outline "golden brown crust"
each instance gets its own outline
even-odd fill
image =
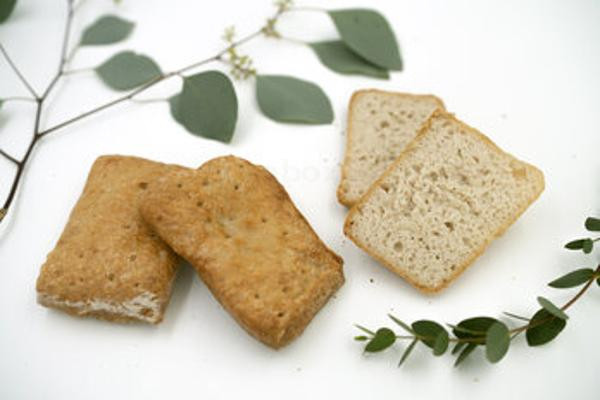
[[[291,201],[286,191],[268,171],[239,158],[230,156],[213,159],[199,169],[173,172],[162,178],[156,186],[145,194],[141,210],[145,219],[174,250],[192,264],[214,295],[244,329],[267,345],[277,348],[283,346],[299,335],[317,312],[344,281],[341,258],[325,246]]]
[[[356,103],[359,97],[368,94],[373,94],[373,93],[382,95],[400,97],[418,99],[428,98],[432,99],[438,104],[441,109],[445,109],[445,105],[441,99],[434,95],[428,94],[415,94],[385,91],[377,89],[363,89],[354,92],[349,101],[347,118],[346,141],[344,159],[342,163],[341,178],[336,192],[338,200],[341,204],[349,208],[353,206],[355,202],[348,198],[343,190],[348,174],[349,157],[352,153],[352,147],[353,143],[352,136],[354,131],[351,117]]]
[[[344,234],[351,239],[354,243],[387,268],[404,279],[412,285],[424,293],[431,294],[439,292],[445,288],[452,282],[483,253],[492,241],[503,234],[541,194],[545,187],[544,177],[542,172],[534,166],[518,159],[498,147],[494,142],[481,132],[459,120],[452,114],[438,109],[432,115],[415,138],[407,147],[405,151],[387,169],[352,208],[345,219],[344,228]],[[490,147],[524,165],[536,174],[539,189],[536,193],[514,217],[501,226],[494,235],[489,237],[462,265],[457,266],[452,275],[440,285],[433,287],[423,285],[387,261],[382,255],[378,254],[370,249],[353,235],[350,227],[353,219],[359,208],[367,202],[372,194],[387,176],[391,174],[397,165],[401,163],[413,151],[417,148],[419,143],[428,132],[434,119],[440,115],[453,120],[469,132],[475,135]]]
[[[113,321],[123,321],[138,320],[153,323],[161,322],[169,298],[176,267],[176,256],[161,239],[157,237],[139,215],[138,206],[141,193],[151,188],[157,178],[167,171],[180,168],[133,157],[115,156],[104,156],[97,159],[90,172],[84,189],[54,250],[49,254],[37,280],[38,301],[43,305],[60,309],[79,316],[93,316]]]

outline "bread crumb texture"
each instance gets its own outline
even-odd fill
[[[503,233],[544,190],[544,176],[538,169],[502,151],[485,136],[446,113],[437,111],[402,155],[375,183],[348,215],[345,224],[345,233],[357,244],[393,271],[424,292],[436,292],[444,288],[480,255],[492,240]]]
[[[352,206],[364,195],[373,182],[385,171],[404,150],[409,143],[414,139],[423,125],[435,110],[444,110],[444,105],[440,99],[431,95],[416,95],[404,93],[388,92],[370,89],[355,92],[350,101],[348,114],[346,150],[342,168],[342,178],[337,192],[339,201],[346,206]]]
[[[44,306],[57,308],[77,316],[92,316],[117,322],[141,321],[151,323],[161,322],[169,298],[176,267],[176,256],[142,219],[138,210],[141,194],[152,187],[156,178],[168,171],[180,168],[133,157],[117,156],[104,156],[97,159],[90,172],[84,189],[54,250],[49,254],[37,280],[38,302]]]
[[[229,156],[212,159],[197,170],[180,170],[169,173],[145,193],[141,208],[142,216],[174,250],[191,263],[217,299],[242,327],[259,340],[275,348],[283,346],[299,335],[317,312],[343,283],[342,260],[324,245],[294,205],[285,190],[267,170],[236,157]]]

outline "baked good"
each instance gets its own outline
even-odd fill
[[[430,95],[417,95],[376,90],[359,90],[353,94],[348,107],[346,148],[343,162],[341,179],[337,192],[338,200],[343,204],[350,207],[358,201],[371,185],[402,152],[406,147],[416,136],[422,126],[435,110],[444,110],[443,102],[437,97]]]
[[[180,168],[133,157],[115,156],[102,156],[95,161],[82,194],[71,213],[69,220],[54,250],[49,254],[37,280],[38,302],[45,306],[60,309],[77,316],[92,316],[117,322],[140,321],[156,324],[161,321],[170,296],[177,260],[175,255],[160,238],[156,236],[142,219],[138,211],[140,195],[145,191],[151,189],[156,178],[168,171]]]
[[[436,292],[444,288],[477,258],[491,242],[508,228],[542,192],[544,187],[544,175],[535,167],[519,160],[501,150],[485,136],[445,112],[436,111],[425,125],[417,137],[350,211],[345,221],[344,232],[358,245],[387,267],[424,292]]]
[[[312,318],[344,281],[341,258],[326,247],[293,204],[285,190],[267,170],[236,157],[228,156],[210,160],[197,170],[179,170],[168,173],[145,192],[141,206],[141,212],[144,218],[170,247],[193,266],[216,298],[244,329],[267,345],[278,348],[288,343],[302,332]]]

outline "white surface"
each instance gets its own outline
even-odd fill
[[[384,398],[596,399],[600,348],[598,344],[600,290],[596,287],[572,309],[569,326],[554,343],[541,348],[529,349],[521,337],[498,366],[484,363],[481,351],[462,367],[454,370],[450,356],[435,360],[421,345],[402,369],[395,368],[402,349],[366,358],[353,340],[355,321],[371,327],[389,323],[385,313],[392,311],[406,321],[427,318],[450,322],[481,314],[496,316],[503,310],[531,314],[536,308],[535,296],[544,295],[562,304],[571,293],[549,289],[544,283],[575,267],[593,266],[596,256],[584,257],[560,249],[566,240],[582,235],[585,216],[600,213],[599,158],[600,139],[597,115],[600,104],[600,3],[596,1],[397,1],[323,1],[327,7],[371,6],[380,9],[391,22],[400,41],[406,68],[389,82],[337,75],[321,67],[308,48],[264,39],[243,48],[254,56],[260,72],[290,74],[319,82],[332,99],[337,118],[332,126],[304,127],[276,124],[258,114],[251,81],[236,84],[240,101],[240,118],[234,142],[229,146],[191,136],[169,118],[167,104],[124,105],[51,136],[38,147],[9,220],[0,227],[0,399],[66,399],[263,398]],[[266,166],[277,176],[324,241],[344,257],[347,282],[296,342],[281,351],[272,351],[246,335],[212,297],[189,267],[182,268],[165,320],[159,327],[126,326],[75,318],[36,305],[34,285],[41,264],[57,240],[95,157],[109,153],[121,153],[195,166],[212,157],[232,153]],[[334,199],[344,139],[345,106],[352,91],[367,87],[436,93],[462,119],[486,133],[503,148],[543,169],[548,187],[539,201],[450,288],[434,298],[423,296],[369,258],[343,237],[341,230],[345,211]],[[271,1],[125,1],[117,9],[108,1],[88,2],[74,24],[77,31],[102,12],[116,12],[139,23],[131,39],[117,46],[82,50],[73,67],[93,66],[119,49],[130,48],[153,55],[166,71],[202,58],[220,48],[221,29],[234,23],[242,34],[256,28],[271,11]],[[12,21],[0,27],[0,38],[37,89],[45,85],[55,69],[64,17],[63,2],[21,0]],[[115,96],[89,74],[65,80],[43,122],[46,127]],[[23,151],[31,129],[31,105],[11,102],[0,111],[0,146],[17,154]],[[282,19],[281,28],[291,36],[310,39],[333,38],[334,30],[325,16],[297,12]],[[0,67],[0,97],[25,93],[3,62]],[[0,160],[0,195],[5,195],[12,173],[10,164]],[[178,86],[176,82],[157,92],[167,94]]]

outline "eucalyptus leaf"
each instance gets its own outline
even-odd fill
[[[406,349],[403,354],[399,362],[398,367],[400,367],[406,360],[411,353],[418,341],[418,339],[414,339]]]
[[[4,22],[9,18],[13,11],[16,5],[17,0],[1,0],[0,3],[0,23]]]
[[[453,330],[454,335],[458,338],[462,339],[473,338],[484,338],[486,335],[489,329],[497,320],[493,318],[489,317],[476,317],[467,319],[460,322]]]
[[[314,124],[330,124],[333,120],[333,112],[330,101],[320,87],[310,82],[292,77],[279,75],[258,75],[256,79],[256,94],[259,107],[262,113],[275,121],[284,122]]]
[[[478,345],[472,343],[468,343],[460,353],[455,362],[454,365],[456,367],[466,360],[468,357]]]
[[[590,239],[586,239],[583,243],[582,249],[585,254],[588,254],[592,252],[594,246],[594,242]]]
[[[600,231],[600,219],[595,218],[591,217],[588,217],[585,222],[585,228],[590,231]]]
[[[530,323],[531,327],[526,332],[526,339],[529,346],[537,346],[545,344],[551,341],[557,337],[566,325],[566,321],[554,316],[544,309],[540,309],[532,318]]]
[[[335,72],[343,74],[353,74],[366,76],[383,79],[388,79],[389,75],[388,71],[369,62],[355,53],[342,41],[325,41],[321,42],[309,43],[309,46],[314,50],[322,64]]]
[[[597,285],[600,286],[600,276],[597,280]]]
[[[585,242],[591,239],[578,239],[567,243],[564,247],[570,250],[579,250],[583,248]]]
[[[543,297],[539,296],[537,299],[539,304],[548,312],[558,318],[565,320],[569,319],[568,318],[567,314],[562,310],[551,302],[551,301]]]
[[[363,335],[359,335],[361,336],[355,336],[354,339],[356,341],[367,341],[368,339],[368,337]]]
[[[365,352],[377,352],[382,351],[393,345],[396,339],[395,333],[391,329],[387,328],[380,328],[376,332],[374,337],[368,342],[365,348]]]
[[[238,106],[237,97],[231,80],[224,74],[218,71],[207,71],[185,78],[181,94],[173,97],[169,100],[171,112],[174,119],[186,128],[190,133],[227,143],[231,141],[234,133],[237,120]]]
[[[162,73],[160,68],[153,60],[146,56],[135,53],[131,51],[124,51],[113,56],[95,69],[96,72],[104,83],[112,89],[121,91],[130,90],[161,76]]]
[[[486,357],[490,362],[495,363],[502,359],[508,351],[510,344],[510,334],[508,328],[504,323],[498,321],[491,325],[486,334]]]
[[[433,349],[435,355],[440,355],[444,353],[448,346],[448,334],[444,327],[434,321],[424,320],[413,322],[412,328],[421,341],[427,346]]]
[[[328,12],[334,23],[344,43],[353,51],[367,60],[383,68],[391,70],[402,70],[402,62],[397,42],[394,34],[386,19],[379,12],[368,9],[343,9],[341,10],[333,10]]]
[[[396,317],[390,314],[388,314],[388,317],[393,321],[400,326],[409,333],[412,334],[414,334],[415,333],[411,327],[407,324],[400,320]]]
[[[552,281],[548,285],[554,288],[571,288],[579,286],[585,283],[591,279],[594,274],[594,270],[588,268],[584,268],[573,271],[563,276]]]
[[[85,46],[105,45],[119,42],[127,38],[134,28],[135,24],[132,22],[114,15],[104,15],[99,18],[84,30],[80,41],[80,45]]]
[[[468,343],[466,342],[457,342],[452,350],[451,354],[454,355],[462,350]]]

